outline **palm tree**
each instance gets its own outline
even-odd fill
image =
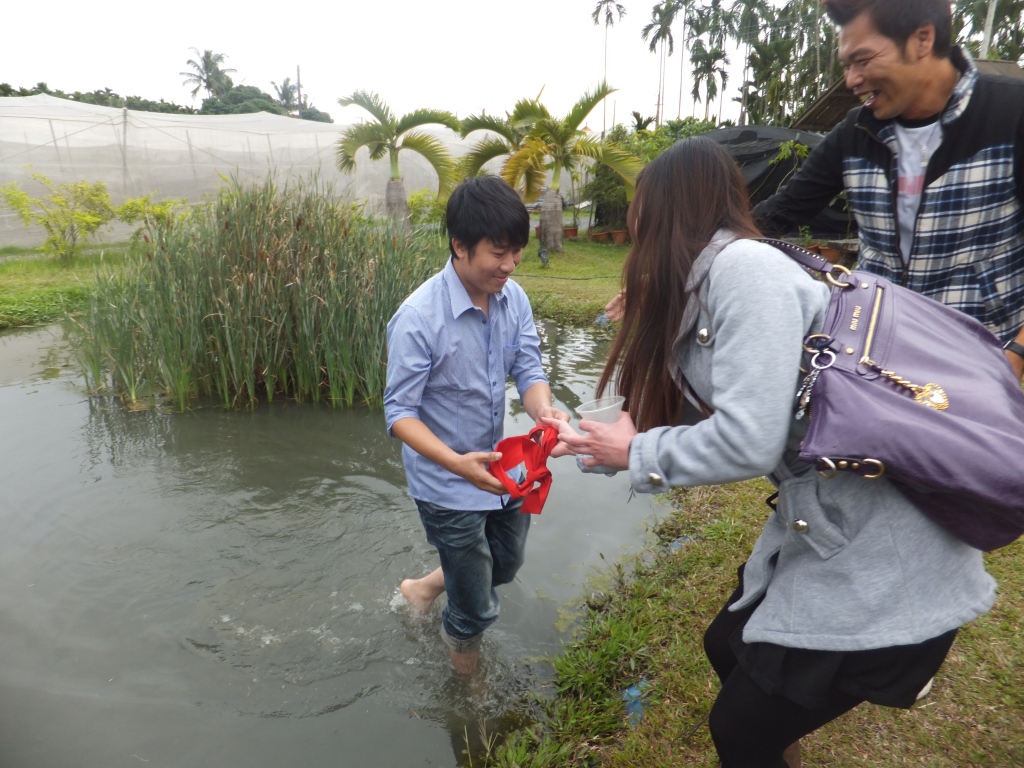
[[[289,112],[296,109],[300,106],[297,101],[297,85],[290,83],[290,77],[285,77],[280,86],[272,81],[272,85],[276,92],[279,104]]]
[[[385,194],[385,208],[388,215],[408,223],[408,206],[406,194],[399,171],[399,156],[401,151],[409,150],[422,156],[433,167],[439,178],[438,196],[448,192],[453,179],[453,159],[440,140],[424,132],[415,130],[425,125],[437,124],[459,131],[459,121],[452,113],[440,110],[420,109],[398,118],[375,92],[357,91],[350,96],[338,100],[340,107],[359,106],[371,114],[375,121],[351,126],[343,134],[337,145],[336,164],[343,173],[355,171],[357,151],[365,146],[369,151],[371,160],[378,160],[388,155],[390,163],[390,175]]]
[[[603,79],[607,83],[607,61],[608,39],[608,28],[616,23],[613,12],[617,14],[619,22],[626,13],[625,7],[614,0],[598,0],[591,17],[595,25],[599,25],[602,12],[604,16],[605,35],[604,46],[604,68]],[[602,103],[603,110],[602,139],[606,136],[606,102]]]
[[[709,120],[709,110],[711,101],[716,98],[718,91],[718,86],[715,78],[716,74],[721,76],[724,90],[724,85],[728,78],[725,66],[729,64],[729,59],[724,50],[719,47],[708,48],[698,38],[691,55],[691,61],[694,65],[693,73],[694,79],[692,94],[695,101],[700,101],[700,88],[702,81],[705,85],[705,121]]]
[[[680,84],[679,97],[677,109],[677,120],[681,118],[681,107],[683,95],[684,79],[684,71],[686,60],[686,52],[688,44],[687,29],[687,24],[692,22],[692,18],[695,12],[694,5],[694,0],[673,0],[675,7],[675,14],[682,19],[682,34],[681,38],[683,46],[682,54],[680,58]]]
[[[521,148],[507,160],[500,175],[515,188],[520,188],[524,176],[540,168],[546,168],[552,172],[551,182],[542,200],[541,213],[541,243],[548,251],[562,252],[562,198],[559,190],[562,170],[571,172],[588,159],[602,163],[618,173],[631,188],[642,165],[637,158],[615,145],[592,136],[581,128],[588,114],[614,90],[602,81],[593,92],[585,93],[564,118],[558,119],[549,117],[538,120]]]
[[[981,57],[986,38],[986,29],[990,34],[986,57],[1000,58],[1006,60],[1019,61],[1023,53],[1021,43],[1023,37],[1021,27],[1024,20],[1024,9],[1020,0],[957,0],[953,4],[954,31],[959,30],[958,36],[969,50],[977,57]],[[994,18],[999,19],[999,23],[992,28],[985,26],[990,8],[994,3]]]
[[[748,101],[748,111],[752,124],[779,125],[784,124],[789,100],[789,71],[792,64],[795,41],[791,38],[778,38],[762,42],[753,43],[749,60],[751,72],[750,86],[751,90],[751,97]]]
[[[651,123],[655,121],[655,117],[644,117],[639,111],[632,111],[631,116],[633,117],[634,123],[633,128],[634,132],[647,131]]]
[[[461,134],[464,138],[477,131],[488,131],[495,134],[482,139],[461,158],[461,171],[464,176],[478,175],[486,163],[498,157],[510,157],[522,149],[529,135],[539,120],[551,118],[550,113],[541,102],[539,93],[536,99],[522,99],[517,102],[511,114],[506,113],[505,119],[484,115],[479,116],[471,115],[462,121]],[[525,202],[533,202],[541,193],[546,175],[545,165],[541,164],[536,167],[524,169],[518,189]]]
[[[747,105],[748,89],[746,85],[749,79],[751,48],[752,44],[758,41],[763,19],[766,13],[764,0],[735,0],[732,10],[735,17],[735,40],[744,47],[743,87],[741,88],[739,125],[745,125],[747,117]]]
[[[671,28],[677,9],[673,0],[664,0],[652,7],[652,19],[642,30],[641,34],[643,39],[649,43],[649,51],[653,53],[660,49],[659,82],[656,115],[656,124],[660,126],[664,93],[666,54],[665,46],[667,42],[669,56],[674,52],[674,40]]]
[[[728,57],[723,54],[723,58],[721,62],[722,66],[717,67],[717,71],[721,82],[721,95],[719,98],[719,106],[718,125],[720,126],[722,122],[722,111],[724,100],[726,86],[729,78],[729,74],[726,66],[730,63]]]
[[[195,98],[200,89],[205,89],[210,96],[220,96],[230,90],[233,84],[227,73],[236,73],[235,69],[226,69],[221,66],[227,58],[225,54],[215,53],[211,50],[205,50],[201,53],[197,48],[191,48],[195,55],[196,59],[190,59],[186,62],[193,70],[178,73],[186,78],[182,85],[194,86],[191,95]]]

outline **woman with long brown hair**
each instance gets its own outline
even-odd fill
[[[739,586],[705,633],[705,651],[722,685],[708,723],[723,768],[783,768],[799,764],[798,739],[863,702],[907,708],[926,691],[952,645],[958,627],[990,609],[996,585],[984,569],[981,552],[954,538],[915,508],[884,478],[869,480],[848,472],[828,481],[795,456],[806,429],[806,419],[795,418],[794,395],[800,379],[804,337],[822,328],[829,290],[781,252],[757,238],[742,177],[729,155],[713,140],[698,137],[677,143],[641,172],[627,222],[634,243],[623,267],[624,308],[619,301],[622,325],[599,383],[599,395],[612,384],[627,403],[617,424],[581,421],[582,434],[555,422],[566,447],[589,458],[578,460],[587,469],[628,469],[635,491],[657,493],[672,487],[719,484],[767,475],[778,488],[777,503],[746,563],[738,567]],[[708,417],[694,425],[679,424],[687,398]]]

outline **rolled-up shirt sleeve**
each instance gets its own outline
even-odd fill
[[[520,292],[515,298],[513,308],[518,316],[518,329],[519,347],[509,373],[515,383],[520,398],[532,386],[537,383],[549,383],[543,370],[539,336],[529,302],[525,295]]]

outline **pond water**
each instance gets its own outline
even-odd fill
[[[113,402],[86,397],[59,328],[0,335],[0,628],[0,763],[4,768],[154,766],[453,766],[466,764],[465,750],[479,748],[481,725],[493,734],[529,718],[531,692],[542,689],[551,672],[541,657],[556,653],[567,636],[559,611],[581,594],[588,576],[643,544],[645,527],[661,510],[645,495],[630,499],[627,477],[583,476],[570,458],[551,462],[554,481],[544,513],[533,520],[525,566],[516,582],[501,589],[502,617],[485,636],[479,677],[469,684],[454,676],[438,631],[439,613],[417,620],[406,610],[396,589],[402,577],[423,574],[438,564],[405,487],[399,444],[385,435],[382,413],[280,403],[241,414],[208,407],[183,414],[125,411]],[[562,408],[590,399],[607,347],[590,333],[542,325],[546,369]],[[521,434],[531,423],[510,397],[505,434]]]

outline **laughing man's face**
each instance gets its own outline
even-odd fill
[[[900,116],[920,119],[931,115],[913,115],[915,104],[921,98],[920,60],[911,53],[916,38],[911,37],[903,50],[892,40],[879,32],[866,11],[841,27],[839,34],[839,60],[844,69],[846,85],[877,118],[885,120]]]

